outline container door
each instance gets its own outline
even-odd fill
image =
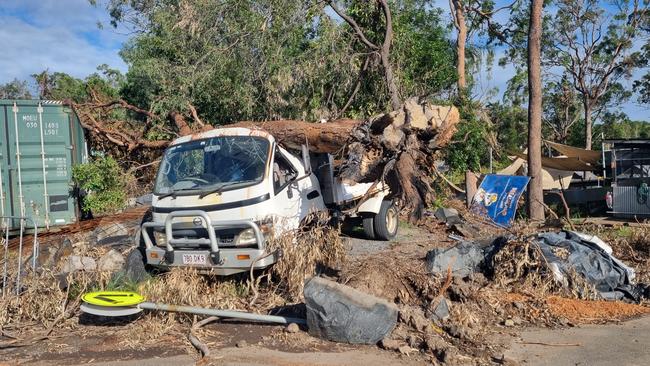
[[[6,106],[0,104],[0,216],[12,216],[11,201],[11,193],[9,178],[9,166],[7,146],[7,134],[6,136],[7,127],[6,123],[9,110]]]
[[[71,196],[71,166],[72,148],[69,118],[60,105],[52,105],[44,104],[40,109],[38,105],[18,105],[16,120],[9,124],[9,143],[15,160],[12,164],[11,175],[13,183],[14,212],[20,215],[20,193],[22,188],[25,216],[33,218],[38,226],[46,226],[66,224],[75,221],[75,211],[74,202]]]

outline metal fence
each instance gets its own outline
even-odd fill
[[[26,222],[29,221],[33,226],[32,258],[31,258],[33,270],[37,267],[37,262],[39,254],[38,227],[32,218],[21,216],[0,216],[3,241],[4,241],[3,250],[3,266],[2,289],[2,295],[3,299],[10,292],[11,277],[9,273],[10,251],[9,253],[10,234],[11,228],[10,221],[19,220],[19,232],[16,240],[18,240],[17,267],[14,281],[15,283],[15,294],[20,296],[21,288],[21,278],[23,275],[23,264],[24,266],[23,257],[24,241]]]

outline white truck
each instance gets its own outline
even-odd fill
[[[398,212],[391,200],[388,187],[381,182],[344,185],[333,174],[333,158],[328,154],[310,154],[304,145],[298,157],[285,149],[269,134],[261,130],[244,128],[220,128],[183,137],[172,142],[162,157],[154,188],[151,209],[142,222],[138,240],[145,263],[154,267],[191,266],[220,275],[229,275],[254,269],[267,268],[279,259],[266,251],[266,241],[272,235],[281,235],[297,228],[310,212],[329,209],[335,217],[354,217],[362,224],[365,235],[371,239],[388,240],[396,236],[398,225]]]

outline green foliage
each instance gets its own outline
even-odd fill
[[[86,212],[91,212],[94,214],[106,214],[113,213],[125,207],[126,199],[126,184],[125,175],[115,160],[109,156],[104,158],[96,158],[90,163],[77,165],[73,167],[72,177],[77,186],[88,194],[83,199],[82,209]]]
[[[83,79],[73,77],[65,73],[59,72],[51,73],[47,70],[32,75],[39,87],[40,99],[47,99],[62,100],[69,99],[78,103],[82,103],[87,101],[92,98],[91,91],[99,95],[114,99],[120,97],[119,90],[124,83],[124,76],[117,70],[111,69],[105,64],[97,67],[98,72],[92,74]]]
[[[527,144],[527,111],[524,107],[517,105],[510,105],[503,103],[495,103],[488,106],[490,113],[490,117],[494,125],[495,130],[497,133],[497,140],[503,152],[514,151],[522,151]]]
[[[486,121],[482,121],[477,112],[479,106],[474,102],[466,102],[459,107],[461,119],[456,133],[449,146],[445,149],[447,162],[454,173],[459,174],[467,170],[471,170],[477,172],[481,170],[481,166],[486,164],[489,159],[489,128]]]
[[[130,103],[163,115],[172,110],[187,111],[188,102],[197,108],[202,118],[213,124],[224,124],[232,121],[289,118],[313,120],[338,117],[356,84],[366,59],[370,58],[357,93],[345,114],[352,117],[362,117],[388,109],[389,101],[383,75],[383,70],[376,53],[368,53],[347,24],[332,16],[332,10],[321,1],[289,2],[278,0],[247,0],[225,4],[213,1],[133,1],[113,0],[108,3],[113,21],[134,26],[137,31],[120,53],[130,67],[120,93]],[[391,2],[394,34],[391,58],[401,96],[438,95],[451,87],[455,79],[453,64],[454,54],[449,41],[449,32],[439,10],[428,0],[401,0]],[[340,6],[354,18],[371,41],[381,44],[385,27],[383,18],[374,3],[353,0],[340,2]]]

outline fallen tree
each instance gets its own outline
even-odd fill
[[[421,104],[411,98],[399,110],[360,121],[346,119],[323,123],[310,123],[302,121],[286,120],[263,122],[240,122],[231,126],[263,129],[278,139],[283,145],[297,150],[306,143],[311,151],[334,154],[337,160],[336,175],[346,183],[374,182],[380,180],[387,182],[396,198],[401,201],[401,206],[412,221],[420,218],[424,208],[431,203],[434,197],[430,182],[433,175],[434,153],[448,144],[455,131],[459,118],[459,111],[453,106],[435,106],[425,103]]]
[[[430,184],[433,174],[434,154],[449,142],[459,121],[459,112],[454,106],[436,106],[410,99],[398,110],[363,120],[341,119],[323,123],[313,123],[295,120],[281,120],[261,122],[243,121],[227,126],[261,129],[270,133],[282,144],[288,148],[298,150],[305,142],[311,151],[335,155],[337,176],[347,183],[385,181],[411,221],[420,218],[424,208],[432,203],[434,197]],[[155,160],[174,137],[208,130],[214,127],[203,122],[192,105],[187,105],[193,122],[189,124],[182,113],[172,112],[165,118],[131,105],[122,100],[104,101],[95,97],[92,102],[81,104],[67,102],[76,111],[93,147],[113,154],[121,161],[131,165],[125,168],[132,169]],[[168,138],[153,140],[147,138],[153,131]],[[124,112],[129,113],[137,118],[126,119]]]

